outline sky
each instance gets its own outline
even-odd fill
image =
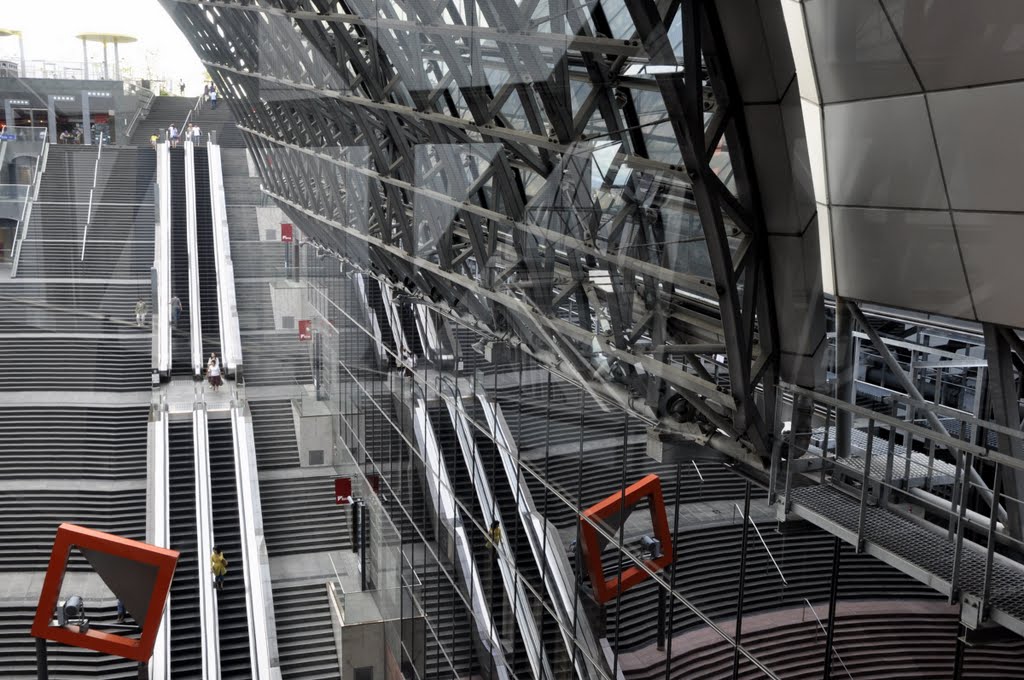
[[[0,29],[22,30],[26,60],[30,74],[35,61],[63,62],[80,70],[82,62],[82,43],[74,37],[82,33],[105,33],[126,34],[138,38],[138,42],[119,47],[123,73],[129,71],[133,77],[186,82],[186,94],[201,93],[205,70],[187,41],[157,0],[51,0],[35,3],[18,0],[0,0]],[[0,58],[18,59],[17,37],[0,38]],[[88,43],[90,57],[102,64],[102,44]],[[113,70],[113,45],[107,47],[110,63]]]

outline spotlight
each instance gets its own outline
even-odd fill
[[[646,557],[649,559],[658,559],[663,556],[661,544],[661,541],[653,538],[647,535],[640,537],[641,557]]]
[[[57,614],[58,625],[62,627],[71,624],[79,625],[85,632],[88,626],[88,621],[85,617],[84,601],[79,595],[72,595],[66,600],[58,605]]]

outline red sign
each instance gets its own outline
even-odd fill
[[[335,489],[336,505],[350,505],[352,502],[352,483],[351,478],[335,478]]]
[[[310,341],[312,338],[311,320],[300,320],[298,323],[299,337],[299,341]]]
[[[293,225],[289,223],[281,223],[281,242],[293,242]]]

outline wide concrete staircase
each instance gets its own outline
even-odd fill
[[[278,633],[278,648],[282,678],[286,680],[335,680],[339,677],[338,672],[339,665],[327,592],[325,584],[309,584],[281,585],[273,587],[273,601]]]

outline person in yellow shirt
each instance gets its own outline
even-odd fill
[[[227,573],[228,561],[221,550],[214,545],[210,560],[211,566],[211,570],[214,576],[214,583],[218,591],[223,590],[223,585],[224,577]]]
[[[151,135],[150,140],[152,148],[156,148],[159,141],[159,132],[155,132]]]

